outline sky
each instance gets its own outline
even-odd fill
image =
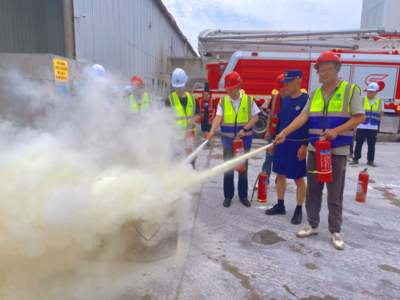
[[[197,53],[198,36],[200,32],[206,29],[245,29],[268,30],[322,30],[345,29],[360,29],[362,4],[362,0],[249,0],[162,0],[169,11],[174,17],[183,33],[187,38]]]

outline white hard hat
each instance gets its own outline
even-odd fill
[[[379,85],[376,83],[374,82],[370,84],[369,85],[367,89],[367,91],[379,91]]]
[[[91,68],[89,72],[89,74],[92,78],[93,79],[97,79],[101,77],[106,75],[106,71],[105,70],[102,66],[98,64],[94,64]]]
[[[130,86],[125,86],[124,89],[126,92],[133,93],[132,87]]]
[[[171,79],[171,83],[173,87],[184,87],[188,79],[188,78],[184,70],[178,68],[173,71]]]

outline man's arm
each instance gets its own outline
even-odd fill
[[[253,127],[254,125],[258,120],[258,114],[257,114],[253,116],[252,117],[249,121],[244,127],[244,129],[248,129],[247,130]],[[242,128],[242,131],[241,129],[237,135],[237,139],[238,139],[244,136],[245,134],[244,130]]]
[[[278,144],[284,143],[286,136],[295,131],[301,127],[308,121],[309,117],[310,116],[306,113],[301,112],[299,116],[295,118],[289,126],[284,129],[276,136],[275,141]]]
[[[217,114],[213,122],[212,127],[208,135],[207,139],[211,140],[213,138],[215,130],[217,129],[220,124],[222,120],[222,116],[218,115]]]
[[[323,135],[328,139],[330,140],[334,140],[337,136],[337,135],[350,130],[357,127],[359,125],[364,122],[366,118],[365,114],[355,114],[351,119],[344,124],[340,126],[333,129],[327,131],[322,134]]]

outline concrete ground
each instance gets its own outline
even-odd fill
[[[304,209],[302,225],[291,225],[290,221],[295,207],[295,183],[289,180],[285,199],[287,214],[282,216],[266,216],[263,211],[276,203],[276,188],[273,182],[268,188],[268,203],[253,202],[252,208],[243,207],[236,195],[230,208],[223,207],[222,174],[204,183],[199,194],[194,196],[192,205],[193,215],[187,228],[181,228],[178,252],[169,258],[149,263],[129,263],[126,267],[131,276],[100,289],[97,299],[219,299],[330,299],[400,299],[400,189],[400,142],[379,142],[376,147],[376,158],[377,168],[368,168],[370,180],[366,203],[355,202],[355,196],[359,170],[366,168],[366,143],[363,149],[363,157],[359,166],[348,166],[345,185],[342,236],[346,246],[342,252],[333,248],[327,222],[328,211],[325,197],[321,212],[319,235],[302,239],[295,236],[296,232],[305,226],[307,214]],[[222,163],[222,149],[220,138],[216,137],[215,141],[199,155],[196,165],[198,172]],[[253,185],[266,155],[262,153],[249,160],[249,187]],[[253,150],[265,144],[263,140],[254,140]],[[249,188],[249,198],[252,192]]]

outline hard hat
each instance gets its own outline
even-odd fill
[[[327,62],[336,62],[340,64],[341,64],[340,59],[338,55],[330,51],[323,51],[320,56],[319,56],[315,65],[314,66],[315,69],[318,70],[318,66],[320,63]]]
[[[134,86],[141,86],[143,85],[143,81],[141,77],[137,76],[133,76],[131,79],[131,85]]]
[[[184,70],[178,68],[174,70],[172,74],[171,81],[172,86],[175,87],[179,88],[180,87],[184,87],[188,79],[188,78]]]
[[[379,91],[379,85],[375,82],[374,82],[370,84],[369,85],[367,89],[367,91]]]
[[[237,72],[234,71],[227,74],[225,78],[225,83],[224,88],[225,90],[230,89],[236,88],[238,86],[242,83],[242,80],[240,76]]]
[[[92,78],[93,79],[97,79],[101,77],[106,75],[106,71],[105,70],[102,66],[98,64],[94,64],[91,68],[89,72],[89,74]]]
[[[119,88],[116,86],[112,86],[111,91],[111,92],[115,93],[113,92],[119,92]]]
[[[280,91],[281,91],[285,90],[284,83],[280,82],[283,80],[284,80],[284,74],[280,74],[276,79],[275,90]]]
[[[130,86],[125,86],[124,89],[126,92],[133,93],[132,87]]]

